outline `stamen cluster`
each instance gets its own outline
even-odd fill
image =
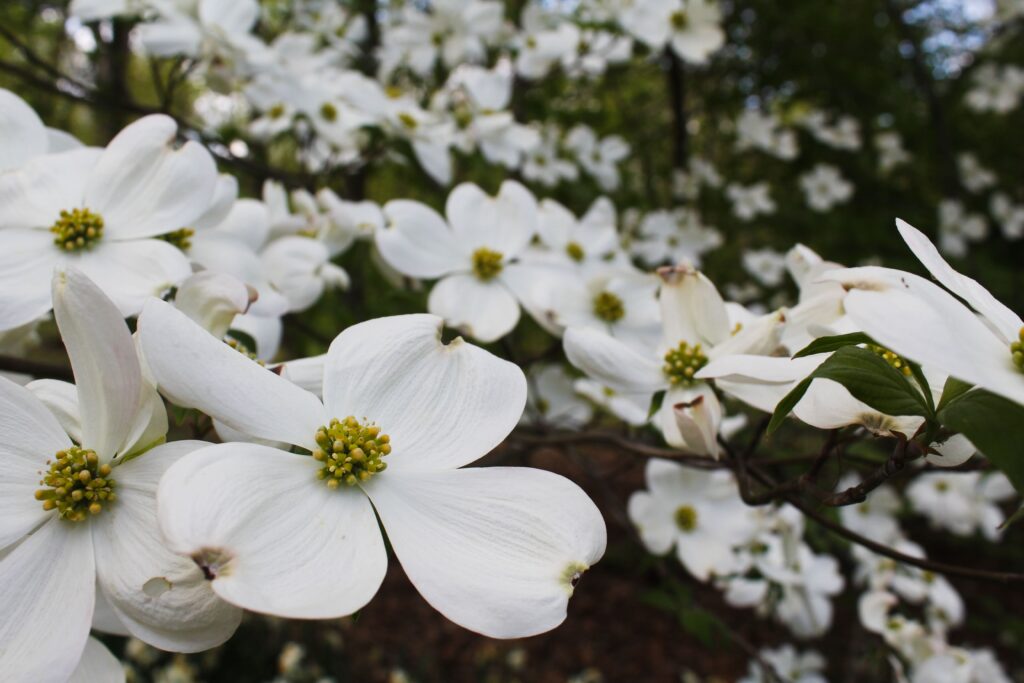
[[[1024,327],[1022,327],[1018,334],[1018,340],[1011,343],[1010,347],[1013,363],[1019,370],[1024,371]]]
[[[611,292],[603,291],[595,297],[593,304],[593,310],[595,315],[602,320],[610,323],[615,322],[623,318],[625,314],[624,304],[621,298]]]
[[[61,210],[59,218],[49,230],[55,234],[54,244],[67,251],[75,251],[89,248],[102,238],[104,222],[101,216],[87,209],[76,209],[69,210]]]
[[[385,470],[387,466],[382,459],[391,452],[390,437],[382,433],[377,425],[362,423],[352,415],[340,420],[333,418],[329,425],[318,430],[315,437],[318,447],[313,453],[313,457],[324,465],[318,472],[318,478],[325,481],[328,487],[335,489],[342,484],[350,486],[366,481],[376,474]]]
[[[900,372],[906,377],[910,377],[912,373],[910,365],[898,355],[883,347],[876,345],[869,345],[869,349],[882,358],[892,367]]]
[[[195,234],[195,230],[190,228],[183,228],[158,236],[158,238],[171,244],[184,251],[188,249],[192,246],[191,239]]]
[[[678,347],[667,352],[664,357],[665,364],[662,369],[673,385],[679,384],[688,385],[694,383],[694,376],[709,360],[702,350],[701,344],[691,345],[683,340]]]
[[[503,270],[503,255],[499,252],[484,247],[474,250],[472,257],[472,265],[474,274],[481,280],[488,281],[497,276]]]
[[[43,502],[43,510],[56,510],[61,518],[73,522],[83,522],[88,516],[101,513],[104,505],[116,501],[116,481],[109,478],[111,467],[107,464],[101,464],[95,451],[77,446],[68,449],[57,452],[53,461],[47,461],[49,469],[40,484],[46,487],[35,491],[35,498]]]
[[[583,261],[585,254],[583,247],[578,242],[569,242],[565,248],[567,255],[574,261],[579,262]]]
[[[690,505],[683,505],[678,507],[674,514],[674,520],[677,527],[680,531],[687,532],[693,531],[697,526],[698,515],[696,510]]]

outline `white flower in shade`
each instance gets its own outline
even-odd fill
[[[714,228],[704,224],[700,215],[695,209],[684,208],[673,211],[658,210],[645,215],[640,224],[637,238],[630,245],[631,252],[641,261],[650,266],[656,266],[668,263],[687,263],[697,268],[701,265],[703,255],[721,246],[724,237]]]
[[[999,472],[984,476],[979,472],[930,472],[919,475],[907,489],[907,496],[914,510],[926,516],[934,527],[948,530],[956,535],[969,536],[980,531],[990,540],[997,540],[1000,535],[999,527],[1005,517],[997,504],[1014,498],[1014,490],[1008,479]]]
[[[818,164],[809,172],[802,175],[799,181],[809,207],[816,211],[823,212],[829,211],[835,206],[849,200],[854,190],[853,184],[843,178],[838,168],[825,164]]]
[[[264,60],[269,54],[265,44],[251,33],[259,19],[260,7],[257,0],[199,0],[191,6],[160,2],[157,20],[137,25],[137,42],[147,54],[158,56],[186,55],[191,57],[206,56],[248,69],[253,61]]]
[[[573,379],[562,364],[544,364],[531,367],[528,376],[529,393],[523,421],[529,424],[539,424],[571,429],[577,429],[589,423],[593,416],[593,406],[576,392]]]
[[[618,165],[630,155],[630,146],[621,136],[611,135],[599,139],[593,129],[581,124],[570,130],[565,139],[565,146],[576,158],[580,166],[595,179],[604,191],[614,191],[619,187],[621,180]]]
[[[996,193],[991,196],[989,207],[990,211],[1000,225],[1003,236],[1008,240],[1018,240],[1024,237],[1024,205],[1015,203],[1006,195],[1002,193]]]
[[[176,123],[166,116],[156,115],[141,119],[124,129],[105,150],[89,148],[37,157],[17,171],[0,175],[0,327],[7,330],[32,321],[51,310],[50,281],[55,266],[68,265],[81,270],[105,292],[126,316],[137,314],[146,298],[160,294],[192,273],[185,253],[161,238],[185,228],[207,210],[217,183],[215,164],[206,149],[193,141],[175,149]]]
[[[441,318],[425,314],[372,320],[349,328],[332,343],[323,367],[323,400],[234,352],[164,302],[153,299],[138,321],[141,344],[161,391],[180,405],[196,407],[247,436],[296,446],[313,454],[302,455],[255,444],[224,444],[199,450],[168,470],[158,493],[162,528],[171,548],[200,565],[219,596],[246,609],[296,618],[330,618],[353,613],[370,601],[384,578],[388,559],[375,511],[407,575],[428,602],[458,624],[493,637],[521,637],[552,629],[565,618],[567,602],[580,575],[604,553],[605,527],[598,511],[578,487],[556,474],[524,468],[461,468],[496,447],[519,421],[526,398],[526,381],[519,368],[459,339],[441,344]]]
[[[628,515],[638,530],[645,547],[654,554],[662,555],[674,548],[678,559],[694,577],[702,581],[733,572],[737,566],[737,559],[733,549],[749,540],[755,529],[751,510],[740,499],[735,480],[730,472],[723,470],[705,470],[688,468],[664,459],[650,459],[645,470],[647,490],[634,493],[628,503]]]
[[[585,216],[579,219],[563,205],[551,199],[542,199],[538,207],[537,237],[540,243],[523,254],[525,259],[537,262],[553,264],[571,270],[574,274],[606,269],[611,261],[620,256],[619,242],[615,224],[614,206],[606,199],[597,199]]]
[[[835,148],[851,151],[859,150],[861,145],[860,126],[857,120],[850,116],[841,116],[833,122],[825,112],[814,110],[805,115],[801,123],[818,141]]]
[[[567,356],[571,363],[589,376],[616,391],[632,394],[652,396],[656,391],[666,391],[662,407],[654,419],[669,445],[717,457],[718,449],[716,440],[708,435],[717,435],[721,418],[721,407],[710,385],[695,376],[708,361],[722,356],[740,353],[769,353],[776,350],[782,315],[773,313],[751,321],[740,329],[734,329],[730,322],[729,311],[714,285],[702,274],[687,266],[659,270],[663,281],[659,297],[662,326],[661,342],[653,349],[638,349],[600,330],[585,328],[569,328],[563,339]],[[680,431],[680,416],[691,430],[686,430],[695,440]]]
[[[777,205],[770,195],[770,187],[767,182],[760,182],[748,186],[732,183],[726,187],[726,195],[732,204],[732,213],[741,220],[748,222],[759,215],[769,215],[775,213]]]
[[[900,234],[918,259],[946,290],[928,280],[905,272],[881,268],[859,268],[836,272],[835,278],[850,290],[843,304],[847,313],[861,329],[881,344],[902,356],[1020,403],[1024,404],[1024,356],[1021,345],[1024,334],[1024,321],[976,281],[955,271],[941,256],[927,237],[905,222],[897,221]]]
[[[630,394],[618,392],[594,380],[587,378],[580,378],[574,381],[574,387],[577,393],[588,398],[596,405],[632,426],[641,426],[647,423],[651,400],[650,394]]]
[[[994,172],[983,166],[973,153],[965,152],[957,156],[956,162],[961,181],[967,190],[976,194],[992,187],[996,184],[997,178]]]
[[[792,130],[783,129],[777,117],[771,114],[765,114],[757,110],[745,110],[736,121],[736,148],[740,151],[753,148],[758,149],[779,158],[788,160],[795,158],[798,152],[796,137]]]
[[[770,248],[748,250],[743,253],[742,261],[744,268],[759,282],[766,287],[776,287],[782,284],[783,278],[786,271],[786,255]]]
[[[820,653],[810,650],[800,653],[794,646],[788,644],[775,648],[760,649],[759,657],[770,666],[777,675],[782,677],[786,683],[828,683],[825,674],[826,661]],[[768,675],[758,661],[752,660],[749,665],[748,674],[738,683],[772,683],[776,678]]]
[[[421,76],[428,76],[439,61],[450,69],[464,62],[483,62],[486,56],[486,46],[496,38],[502,27],[504,8],[503,3],[490,0],[443,0],[432,4],[430,13],[414,5],[403,7],[392,24],[384,28],[381,72],[386,75],[402,64]]]
[[[619,19],[624,28],[637,39],[658,50],[669,44],[677,55],[684,60],[698,64],[706,62],[711,54],[724,45],[725,35],[721,25],[721,14],[717,3],[707,0],[640,0],[629,4],[621,11]]]
[[[657,344],[661,328],[656,294],[658,285],[658,279],[630,268],[606,267],[602,270],[569,278],[551,294],[550,317],[559,333],[569,328],[600,330],[636,348],[650,348]],[[548,287],[550,279],[544,281]]]
[[[77,385],[45,379],[26,389],[0,378],[0,412],[5,416],[0,431],[0,452],[6,472],[0,479],[2,517],[0,535],[0,608],[5,616],[0,628],[0,668],[10,680],[65,681],[79,662],[95,615],[99,630],[132,635],[168,651],[201,651],[227,641],[240,621],[240,611],[218,600],[194,565],[167,549],[157,526],[155,493],[158,481],[168,465],[206,443],[187,441],[147,448],[163,440],[167,426],[163,403],[143,379],[132,336],[114,305],[81,272],[60,270],[53,278],[53,296],[56,320],[70,357]]]
[[[1007,113],[1018,107],[1024,92],[1024,70],[1015,65],[998,65],[989,63],[981,66],[975,71],[971,87],[966,96],[965,101],[970,108],[978,112],[993,112],[1001,114]]]
[[[939,203],[938,217],[939,227],[939,245],[942,251],[956,257],[961,258],[967,255],[970,243],[983,241],[988,235],[988,226],[984,216],[976,213],[968,213],[964,206],[959,200],[945,199]]]
[[[883,485],[870,492],[864,501],[857,504],[840,507],[839,514],[842,524],[853,531],[880,543],[890,545],[900,538],[901,532],[896,516],[900,511],[902,504],[900,496],[892,487]],[[837,490],[845,490],[857,484],[858,480],[856,476],[842,478]]]
[[[574,53],[579,42],[580,28],[570,21],[560,21],[541,5],[531,4],[524,8],[520,21],[521,29],[516,41],[517,52],[515,64],[516,72],[525,79],[538,79],[546,76],[553,66],[569,54]]]
[[[904,147],[901,135],[894,131],[878,132],[874,137],[874,145],[878,155],[879,170],[883,173],[887,173],[897,166],[907,163],[911,158],[910,154]]]
[[[528,180],[550,187],[556,186],[564,180],[575,180],[580,175],[578,166],[564,157],[561,151],[561,131],[557,126],[548,124],[539,128],[539,141],[524,158],[522,168],[523,176]]]
[[[832,624],[833,609],[831,598],[843,591],[844,582],[837,560],[832,556],[813,553],[806,543],[799,543],[795,550],[786,550],[786,562],[767,578],[781,587],[783,595],[773,607],[774,617],[786,625],[797,637],[804,638],[818,637],[825,633]]]
[[[447,323],[484,342],[496,341],[513,329],[520,318],[520,307],[515,293],[531,282],[528,275],[516,261],[536,233],[537,220],[537,202],[528,190],[514,181],[505,181],[496,197],[487,196],[478,186],[467,183],[456,187],[449,195],[446,206],[447,221],[426,205],[408,200],[396,200],[384,205],[387,225],[376,233],[375,242],[384,260],[403,275],[418,278],[440,278],[432,289],[428,302],[429,311],[444,318]]]

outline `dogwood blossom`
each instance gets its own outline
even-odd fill
[[[242,434],[308,449],[308,456],[255,444],[231,443],[201,449],[168,471],[159,490],[160,521],[172,549],[200,564],[218,596],[249,609],[291,617],[324,618],[353,613],[369,601],[385,576],[387,557],[374,509],[380,516],[390,542],[412,582],[430,603],[455,622],[493,637],[518,637],[546,631],[564,620],[566,605],[579,578],[604,553],[605,528],[597,509],[575,485],[557,475],[530,469],[461,468],[499,444],[521,417],[527,384],[520,369],[460,340],[440,344],[441,318],[427,315],[401,316],[362,323],[346,330],[332,344],[324,364],[323,401],[228,348],[164,302],[151,299],[139,320],[141,345],[162,392],[181,405],[199,407]]]

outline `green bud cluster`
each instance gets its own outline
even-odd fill
[[[1024,371],[1024,327],[1022,327],[1018,334],[1018,340],[1011,343],[1010,347],[1013,363],[1019,370]]]
[[[910,377],[912,373],[910,365],[898,355],[883,347],[874,344],[868,345],[869,349],[882,358],[892,367],[897,370],[906,377]]]
[[[680,531],[687,533],[691,532],[696,529],[698,520],[698,515],[696,510],[690,505],[683,505],[678,507],[674,514],[674,520],[677,527]]]
[[[109,478],[111,467],[107,464],[101,464],[95,451],[77,446],[68,449],[57,452],[53,461],[48,460],[49,470],[39,483],[46,488],[38,489],[35,493],[36,500],[42,501],[44,511],[57,510],[60,518],[74,522],[84,521],[88,516],[101,513],[104,505],[116,501],[116,482]]]
[[[687,28],[689,24],[689,19],[685,11],[681,10],[678,10],[671,15],[670,22],[673,28],[677,31],[681,31]]]
[[[503,255],[499,252],[484,247],[475,250],[472,255],[472,264],[473,272],[480,280],[489,281],[498,275],[503,270]]]
[[[701,344],[691,345],[683,340],[678,347],[667,352],[664,357],[663,371],[673,385],[688,385],[694,383],[694,375],[708,362],[708,358],[702,351]]]
[[[191,239],[195,234],[195,230],[190,228],[183,228],[158,236],[158,238],[175,246],[184,251],[188,249],[192,246]]]
[[[600,319],[610,323],[615,322],[623,318],[625,314],[624,304],[621,298],[611,292],[603,291],[595,297],[593,304],[593,310],[595,315]]]
[[[377,425],[362,423],[352,415],[340,420],[333,418],[329,425],[318,430],[315,437],[318,448],[313,451],[313,458],[324,464],[317,476],[334,490],[342,484],[350,486],[366,481],[376,474],[385,470],[387,466],[382,459],[391,452],[390,436],[382,433]]]
[[[585,252],[582,246],[576,242],[569,242],[565,248],[566,253],[573,261],[580,262],[585,258]]]
[[[54,244],[67,251],[75,251],[89,248],[102,238],[104,225],[103,217],[87,209],[61,210],[59,219],[49,230],[55,234]]]

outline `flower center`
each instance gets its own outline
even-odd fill
[[[336,489],[342,484],[352,486],[367,480],[387,467],[382,458],[391,452],[390,437],[382,433],[377,425],[360,421],[351,415],[341,420],[333,418],[329,425],[318,430],[315,437],[318,447],[313,453],[313,457],[323,464],[317,475],[329,488]]]
[[[329,102],[326,102],[321,105],[320,110],[321,117],[328,122],[334,122],[338,117],[338,111],[335,105]]]
[[[85,521],[87,514],[96,515],[102,511],[104,503],[110,504],[116,500],[116,481],[108,478],[111,473],[111,465],[101,464],[95,451],[73,446],[69,449],[56,452],[55,460],[48,460],[49,469],[40,482],[44,487],[35,492],[35,499],[42,501],[44,511],[57,510],[60,518],[74,522]]]
[[[1019,370],[1024,371],[1024,327],[1022,327],[1018,334],[1018,340],[1011,343],[1010,347],[1013,363]]]
[[[615,322],[623,318],[625,313],[623,301],[616,295],[610,292],[603,291],[595,297],[593,304],[593,310],[595,315],[602,320],[611,323]]]
[[[585,251],[579,243],[575,242],[569,242],[565,249],[568,256],[574,261],[579,262],[583,261],[585,255]]]
[[[881,346],[869,344],[868,348],[883,359],[892,367],[897,370],[906,377],[910,377],[912,373],[910,365],[898,355]]]
[[[697,511],[691,505],[682,505],[674,512],[674,520],[677,527],[680,531],[687,533],[691,532],[696,529],[698,517]]]
[[[578,562],[572,562],[563,569],[561,577],[561,581],[570,596],[571,596],[582,577],[582,576],[590,567]]]
[[[255,352],[250,349],[246,344],[230,336],[226,336],[223,340],[225,344],[261,366],[265,365],[263,361],[258,358]]]
[[[190,228],[181,228],[181,229],[160,235],[156,238],[167,242],[177,247],[183,251],[187,250],[192,246],[191,239],[195,234],[195,230]]]
[[[686,29],[689,23],[688,17],[685,11],[680,10],[673,13],[670,18],[671,26],[677,31],[681,31]]]
[[[474,274],[481,280],[488,281],[492,279],[502,271],[503,267],[503,255],[499,252],[483,247],[474,250],[472,257],[472,266]]]
[[[284,115],[286,110],[284,105],[280,103],[274,105],[269,109],[267,113],[268,117],[275,120],[280,118]]]
[[[398,113],[398,118],[405,128],[412,130],[416,129],[418,125],[417,119],[410,114],[405,112]]]
[[[667,352],[664,357],[665,364],[662,369],[672,384],[681,384],[688,385],[694,382],[694,376],[709,360],[703,352],[700,343],[692,346],[683,340],[678,347]]]
[[[55,234],[54,244],[69,252],[90,248],[102,238],[104,224],[103,217],[85,208],[81,209],[61,210],[59,219],[49,230]]]

